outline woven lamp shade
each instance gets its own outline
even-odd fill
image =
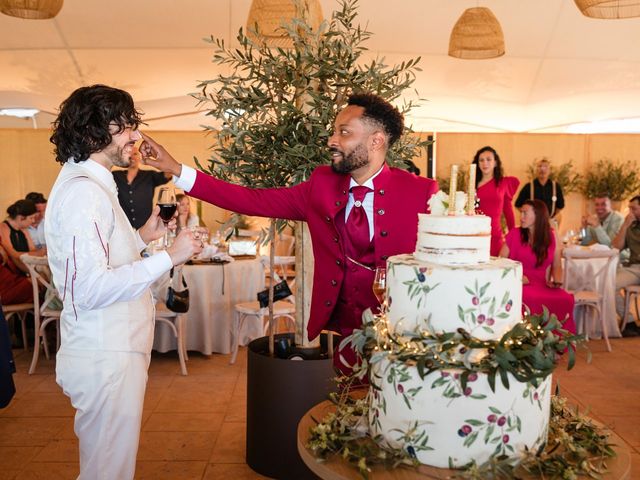
[[[63,0],[0,0],[0,11],[7,15],[25,19],[49,19],[55,17],[59,12],[63,5]]]
[[[505,54],[504,38],[501,26],[491,10],[485,7],[475,7],[465,10],[454,26],[450,36],[448,55],[454,57],[464,59],[486,59],[499,57]]]
[[[636,17],[640,16],[640,0],[574,0],[577,6],[580,10],[582,14],[588,17],[602,19],[616,19]]]
[[[264,42],[270,47],[293,48],[293,42],[281,26],[289,23],[295,18],[304,18],[313,30],[318,30],[323,18],[321,6],[319,0],[306,0],[301,3],[301,7],[297,7],[294,0],[252,0],[251,6],[247,21],[247,37],[256,42]],[[261,34],[258,38],[255,34],[256,24]]]

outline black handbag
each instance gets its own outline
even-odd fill
[[[274,286],[274,293],[273,300],[274,302],[289,297],[292,293],[285,279],[279,283]],[[264,290],[257,293],[257,299],[259,303],[261,308],[267,307],[269,303],[269,290],[268,288]]]
[[[176,291],[172,286],[173,282],[174,269],[172,268],[170,272],[170,283],[167,294],[166,305],[168,309],[176,313],[186,313],[189,308],[189,291],[183,275],[182,276],[182,284],[184,289],[180,291]]]

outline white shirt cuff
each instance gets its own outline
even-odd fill
[[[162,251],[153,255],[142,260],[142,264],[149,274],[150,278],[154,281],[167,272],[174,266],[169,255],[166,251]]]
[[[188,192],[192,189],[194,185],[196,180],[197,172],[194,168],[187,166],[183,164],[182,167],[181,174],[179,177],[173,176],[173,181],[176,187],[185,191]]]
[[[148,246],[147,245],[142,239],[138,230],[135,231],[136,237],[136,241],[137,251],[140,252],[146,248]]]

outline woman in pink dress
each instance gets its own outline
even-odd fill
[[[504,241],[501,218],[504,213],[507,229],[511,231],[515,226],[515,220],[512,201],[520,182],[516,177],[504,177],[500,158],[497,152],[490,146],[485,146],[476,153],[472,163],[476,164],[479,173],[476,177],[476,185],[477,197],[479,201],[478,212],[491,217],[491,243],[490,252],[491,256],[498,256]]]
[[[561,271],[560,254],[556,247],[556,236],[549,223],[549,215],[546,205],[541,200],[526,200],[521,208],[521,227],[510,231],[506,237],[506,244],[501,248],[500,256],[521,262],[523,266],[523,305],[527,307],[532,314],[541,314],[544,306],[563,323],[565,329],[575,333],[576,329],[573,318],[574,296],[560,288]]]

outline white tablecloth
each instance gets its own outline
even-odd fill
[[[606,267],[607,258],[586,258],[572,261],[571,267],[567,272],[567,290],[591,290],[603,293],[603,311],[608,337],[620,337],[621,333],[618,327],[615,305],[615,283],[618,258],[614,257],[604,275],[597,275],[600,270]],[[581,308],[582,312],[587,311],[584,321],[585,328],[591,338],[602,338],[601,324],[592,313],[592,309]],[[582,248],[588,255],[589,247],[570,246],[569,248]],[[576,325],[579,325],[580,317],[575,317]],[[584,314],[578,311],[578,315]]]
[[[187,350],[195,350],[207,355],[214,353],[230,353],[230,340],[232,321],[234,317],[234,307],[237,303],[256,300],[256,293],[265,288],[264,268],[259,259],[254,260],[238,260],[225,264],[185,265],[183,270],[190,294],[190,307],[187,313]],[[177,349],[175,339],[167,326],[159,324],[156,329],[153,347],[156,351],[164,352]],[[255,322],[246,322],[241,334],[242,344],[262,335],[262,327]],[[166,298],[168,275],[155,285],[154,291],[161,298]]]

